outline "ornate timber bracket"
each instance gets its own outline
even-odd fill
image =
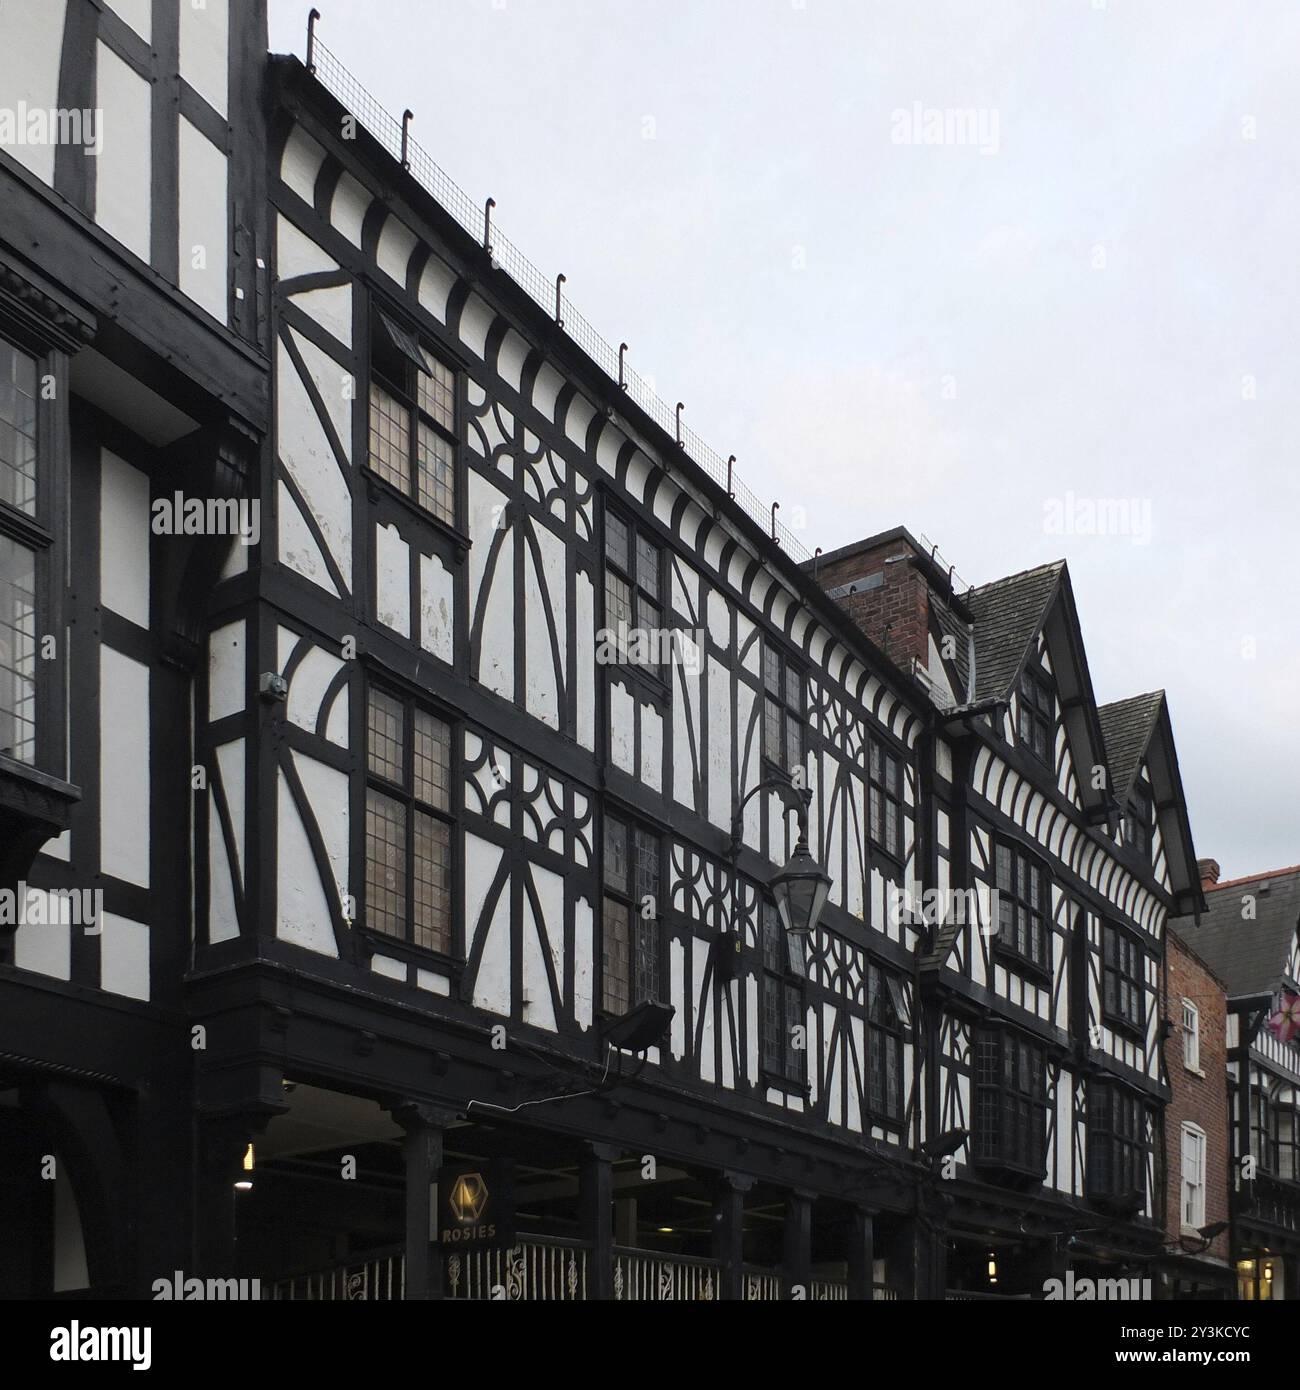
[[[37,854],[46,842],[69,828],[72,806],[81,799],[80,789],[0,754],[0,886],[12,887],[25,879]],[[0,927],[0,934],[9,934],[17,929],[17,913],[14,922]]]
[[[158,472],[152,503],[168,502],[174,528],[162,550],[160,595],[162,608],[160,627],[164,658],[189,674],[197,668],[209,598],[234,545],[253,543],[254,533],[242,528],[248,517],[260,517],[259,505],[251,496],[260,443],[257,435],[232,417],[222,426],[200,430],[171,446],[163,456],[168,466]],[[192,530],[189,524],[192,517],[198,519]]]

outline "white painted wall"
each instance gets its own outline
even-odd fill
[[[101,986],[105,991],[144,1001],[150,999],[149,926],[112,914],[104,913],[101,940]]]
[[[179,0],[179,62],[181,76],[223,117],[227,115],[229,79],[228,50],[229,17],[228,0]]]
[[[228,158],[184,117],[180,122],[179,155],[179,288],[223,325],[229,323]],[[188,6],[188,0],[182,0],[182,13]]]
[[[101,450],[100,561],[101,602],[108,610],[147,630],[150,619],[150,483],[147,476],[108,450]]]
[[[20,106],[47,112],[57,107],[59,75],[67,0],[5,0],[0,7],[0,104],[17,114]],[[15,130],[13,142],[6,140],[1,148],[45,183],[53,184],[55,149],[51,143],[27,144],[26,133]]]
[[[150,672],[146,666],[104,645],[100,652],[100,715],[101,719],[100,792],[103,813],[100,817],[101,872],[141,887],[149,887],[151,792],[150,769],[151,742],[149,723]]]
[[[102,114],[103,148],[96,161],[96,222],[106,231],[146,263],[151,259],[152,155],[151,85],[101,42],[97,44],[97,102]]]

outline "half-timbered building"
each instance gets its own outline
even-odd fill
[[[1065,1266],[1106,1271],[1151,1250],[1154,1124],[1165,1095],[1155,997],[1167,916],[1200,900],[1164,697],[1097,708],[1064,565],[966,591],[903,531],[810,562],[625,367],[493,227],[493,203],[471,204],[312,36],[305,60],[267,56],[261,0],[8,0],[0,10],[0,76],[28,112],[85,112],[83,143],[0,140],[0,412],[0,789],[4,885],[27,912],[0,922],[0,1105],[6,1292],[149,1293],[160,1279],[243,1275],[284,1297],[813,1298],[1036,1294]],[[102,911],[72,921],[73,893],[102,893]]]
[[[1252,1301],[1300,1298],[1300,1109],[1300,926],[1300,868],[1293,867],[1222,882],[1216,860],[1202,862],[1208,910],[1199,923],[1179,922],[1178,931],[1222,981],[1227,995],[1227,1095],[1230,1144],[1229,1203],[1232,1257],[1236,1265],[1239,1297]]]
[[[1166,702],[1161,693],[1098,707],[1094,698],[1067,567],[1056,563],[959,593],[933,553],[901,528],[817,559],[820,579],[871,636],[932,691],[935,736],[925,767],[930,854],[926,880],[936,891],[932,927],[917,965],[927,1132],[967,1137],[949,1156],[948,1181],[933,1220],[937,1270],[930,1283],[955,1297],[1042,1296],[1052,1279],[1140,1277],[1160,1247],[1157,1135],[1167,1088],[1162,1062],[1158,993],[1168,915],[1197,910],[1199,887]]]

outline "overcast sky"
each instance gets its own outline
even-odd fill
[[[1279,0],[794,0],[319,0],[321,38],[390,111],[415,110],[414,135],[475,202],[495,196],[498,227],[548,276],[565,271],[573,302],[609,342],[628,341],[634,363],[668,401],[685,400],[690,424],[789,520],[806,515],[805,544],[830,549],[901,522],[935,542],[965,581],[977,584],[1063,556],[1070,566],[1098,701],[1167,689],[1198,855],[1219,858],[1226,878],[1300,862],[1300,471],[1297,467],[1300,226],[1300,5]],[[307,4],[271,0],[272,48],[302,54]],[[1108,507],[1110,534],[1089,534],[1092,503]]]

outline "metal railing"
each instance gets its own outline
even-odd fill
[[[849,1297],[848,1283],[840,1281],[812,1280],[809,1286],[809,1296],[811,1301],[847,1301]]]
[[[887,1285],[876,1283],[872,1289],[872,1301],[900,1301],[900,1296],[897,1290]]]
[[[615,1299],[625,1301],[710,1301],[720,1299],[721,1272],[718,1262],[679,1255],[664,1255],[649,1251],[615,1248],[613,1280]]]
[[[467,1251],[446,1256],[445,1296],[450,1299],[524,1301],[583,1301],[587,1296],[588,1248],[580,1243],[549,1239],[523,1241],[508,1250]]]
[[[610,345],[575,308],[562,288],[562,280],[548,278],[490,223],[483,204],[473,202],[409,134],[402,121],[392,116],[355,78],[313,31],[309,32],[307,68],[396,162],[402,163],[422,187],[476,240],[485,241],[497,266],[553,317],[569,336],[613,382],[623,387],[632,401],[679,443],[684,453],[719,485],[730,492],[739,506],[797,562],[812,558],[808,549],[787,527],[773,520],[772,504],[761,501],[737,476],[731,461],[726,461],[680,420],[679,410],[660,399],[642,377],[626,365],[624,354]]]
[[[743,1296],[746,1301],[777,1301],[783,1297],[783,1284],[781,1274],[769,1268],[745,1266],[743,1273]]]
[[[396,1301],[402,1299],[404,1291],[404,1253],[399,1249],[375,1253],[362,1259],[327,1270],[295,1276],[264,1285],[266,1301]]]

